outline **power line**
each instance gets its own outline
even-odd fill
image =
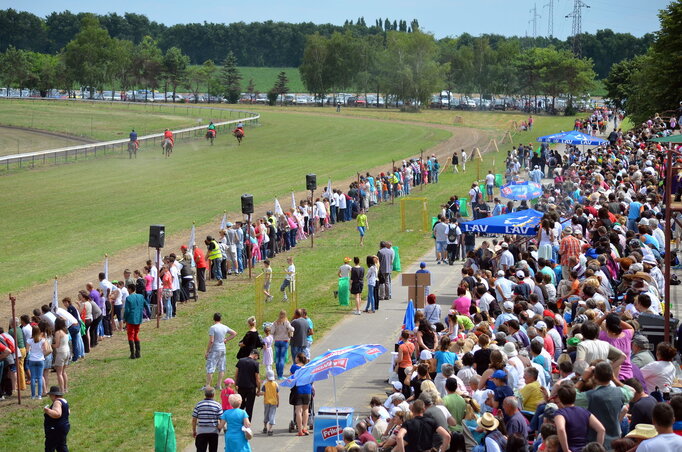
[[[573,42],[573,51],[575,55],[580,56],[581,54],[581,45],[579,36],[582,31],[582,9],[591,7],[585,3],[581,0],[574,0],[574,4],[573,11],[565,16],[567,18],[572,18],[573,20],[572,30]]]
[[[543,5],[543,8],[548,8],[548,37],[551,38],[553,37],[553,28],[554,6],[554,0],[549,0],[549,3]]]
[[[531,18],[528,23],[532,23],[533,37],[534,38],[538,37],[537,36],[537,24],[538,18],[542,17],[537,13],[537,4],[534,4],[534,8],[533,8],[528,11],[532,13]]]

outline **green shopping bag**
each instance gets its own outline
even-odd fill
[[[503,175],[501,174],[496,174],[495,177],[495,185],[498,187],[500,187],[505,184],[504,183]]]
[[[172,413],[156,412],[154,414],[155,438],[155,452],[176,452],[176,440],[173,423],[172,422]]]
[[[339,305],[344,306],[349,306],[350,288],[350,284],[349,277],[338,278],[338,293]]]
[[[400,272],[401,272],[401,264],[399,251],[399,247],[395,246],[391,247],[394,251],[393,267],[393,271]]]

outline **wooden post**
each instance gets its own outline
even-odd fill
[[[496,152],[499,152],[499,148],[496,140],[494,139],[492,140],[496,150]]]
[[[20,326],[16,323],[16,319],[15,306],[16,298],[10,292],[9,298],[11,305],[12,319],[11,324],[13,324],[13,336],[15,347],[14,353],[15,357],[15,362],[17,366],[19,362],[18,357],[18,352],[17,329]],[[21,392],[19,383],[18,379],[19,377],[19,373],[17,370],[17,401],[20,406],[21,404]]]

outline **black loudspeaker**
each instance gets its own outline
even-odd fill
[[[152,248],[163,248],[165,243],[165,225],[151,225],[149,233],[149,242],[148,246]]]
[[[307,175],[306,176],[306,186],[308,191],[311,191],[317,189],[316,176],[315,174],[309,174]]]
[[[243,194],[241,197],[241,209],[243,214],[254,214],[253,195],[247,194]]]

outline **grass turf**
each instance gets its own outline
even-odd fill
[[[159,148],[143,145],[136,161],[128,160],[127,155],[13,173],[0,178],[0,204],[3,212],[0,223],[4,238],[0,251],[0,272],[16,275],[0,281],[0,292],[14,291],[48,279],[56,274],[64,274],[99,259],[105,253],[112,254],[121,249],[144,242],[149,224],[164,223],[169,233],[188,228],[193,220],[199,225],[207,223],[225,209],[233,216],[238,210],[240,193],[252,192],[256,203],[271,202],[276,195],[284,203],[292,188],[303,189],[305,173],[317,173],[321,187],[329,177],[338,181],[352,177],[359,171],[415,154],[449,137],[448,132],[431,128],[365,121],[349,118],[334,118],[284,114],[280,112],[263,114],[262,127],[248,129],[246,139],[240,148],[228,135],[219,136],[214,147],[200,141],[179,142],[171,158],[163,159]]]
[[[238,67],[242,77],[241,86],[242,92],[246,92],[247,87],[250,79],[254,79],[255,91],[262,93],[267,93],[274,85],[279,73],[283,71],[285,72],[289,81],[288,85],[290,93],[302,93],[307,92],[301,80],[298,68],[289,67],[283,68],[259,67]]]
[[[191,442],[190,416],[192,407],[202,396],[197,390],[203,383],[203,355],[206,343],[206,331],[211,323],[210,315],[217,310],[225,313],[225,323],[237,330],[240,336],[246,330],[244,320],[253,313],[253,285],[241,277],[218,292],[211,292],[197,303],[181,306],[177,320],[164,323],[158,332],[149,323],[142,327],[143,359],[128,361],[124,335],[119,334],[102,345],[83,362],[70,367],[71,393],[67,396],[72,410],[69,443],[74,450],[110,450],[127,451],[150,450],[153,446],[153,411],[165,411],[173,413],[178,443],[183,446]],[[353,222],[339,225],[316,240],[316,248],[310,249],[306,241],[289,254],[295,257],[298,275],[299,305],[308,309],[318,336],[323,334],[350,309],[338,306],[332,295],[337,269],[343,256],[363,255],[375,252],[379,240],[390,240],[400,248],[403,265],[407,265],[433,247],[429,234],[400,232],[399,208],[397,202],[395,206],[386,204],[370,209],[370,224],[364,249],[357,246],[358,237]],[[42,403],[27,400],[22,408],[4,401],[0,415],[0,434],[6,444],[21,444],[28,450],[40,449],[42,442]],[[436,213],[438,204],[453,194],[465,195],[476,172],[470,170],[466,173],[454,175],[448,171],[441,178],[441,182],[416,191],[415,195],[430,198],[430,211]],[[233,371],[237,346],[236,340],[228,343],[228,373]],[[499,153],[490,155],[497,163],[495,170],[499,172],[506,146]],[[286,119],[268,115],[271,121],[290,125]],[[284,264],[281,256],[274,261],[275,268]],[[272,318],[274,311],[270,310],[267,318]],[[96,206],[98,212],[107,206]],[[365,155],[362,162],[373,157]],[[256,141],[255,133],[249,138]],[[102,225],[89,225],[93,229]]]

